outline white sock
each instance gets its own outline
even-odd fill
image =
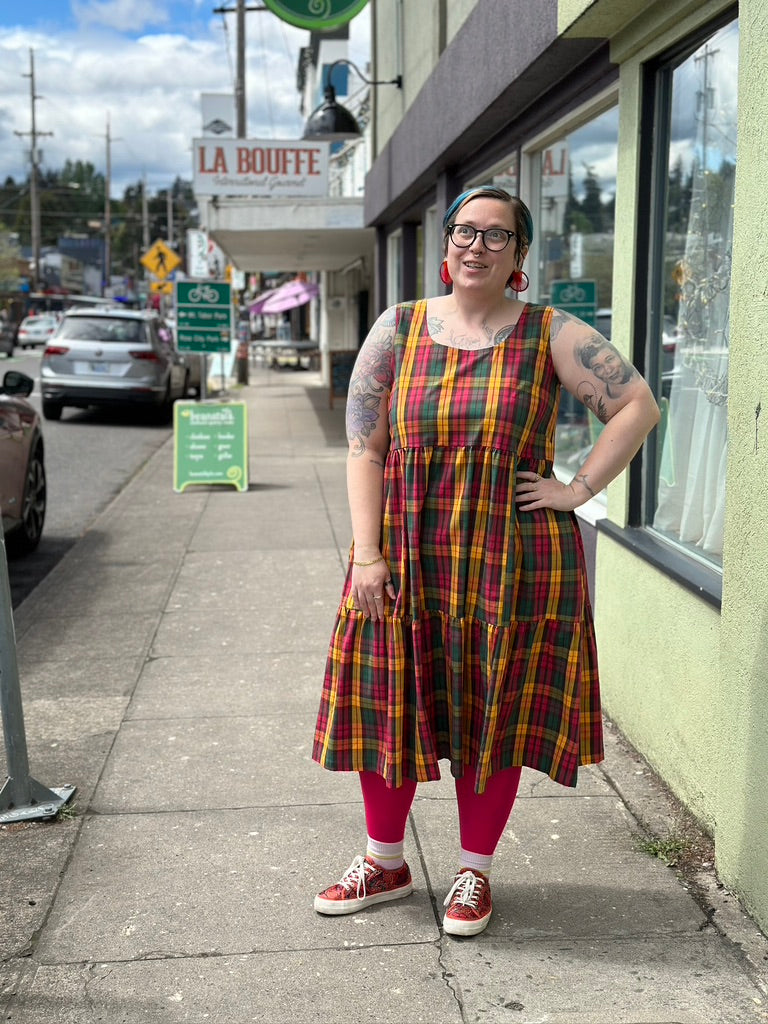
[[[368,836],[367,843],[367,855],[376,863],[386,870],[396,870],[403,866],[404,860],[404,840],[397,843],[385,843],[377,841]]]
[[[460,868],[468,868],[481,872],[487,877],[490,873],[493,859],[493,855],[484,855],[468,851],[462,848],[460,852]]]

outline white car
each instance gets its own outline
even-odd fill
[[[168,421],[172,414],[172,402],[187,395],[189,372],[168,331],[162,331],[162,323],[153,312],[113,309],[85,309],[67,312],[46,347],[41,362],[42,413],[47,420],[59,420],[64,407],[113,407],[118,405],[154,409],[162,422]]]
[[[56,314],[42,313],[24,318],[19,326],[16,343],[20,347],[24,349],[38,345],[45,345],[56,330],[59,320]]]

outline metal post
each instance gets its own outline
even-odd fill
[[[107,289],[111,289],[111,199],[110,195],[111,189],[111,142],[109,113],[107,114],[106,129],[106,168],[105,191],[104,232],[105,237],[104,246],[104,284],[101,294],[105,294]]]
[[[246,102],[245,79],[245,53],[246,49],[245,32],[245,0],[238,0],[236,17],[237,29],[237,62],[235,91],[237,126],[237,138],[246,138]]]
[[[15,634],[11,609],[11,596],[6,553],[4,541],[0,539],[0,711],[2,718],[8,773],[6,781],[0,790],[0,825],[18,821],[53,817],[74,795],[76,787],[68,785],[50,790],[30,776],[16,653]]]

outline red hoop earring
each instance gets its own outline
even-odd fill
[[[525,291],[529,286],[529,279],[523,270],[516,270],[510,277],[508,281],[508,287],[517,292]]]
[[[444,260],[441,265],[440,270],[440,278],[444,285],[449,286],[453,283],[452,278],[448,269],[447,260]]]

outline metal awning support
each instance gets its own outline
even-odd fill
[[[0,535],[0,710],[2,717],[8,776],[0,791],[0,824],[54,817],[73,796],[76,788],[70,785],[49,789],[30,776],[16,652],[15,633],[11,609],[11,596],[5,544]]]

